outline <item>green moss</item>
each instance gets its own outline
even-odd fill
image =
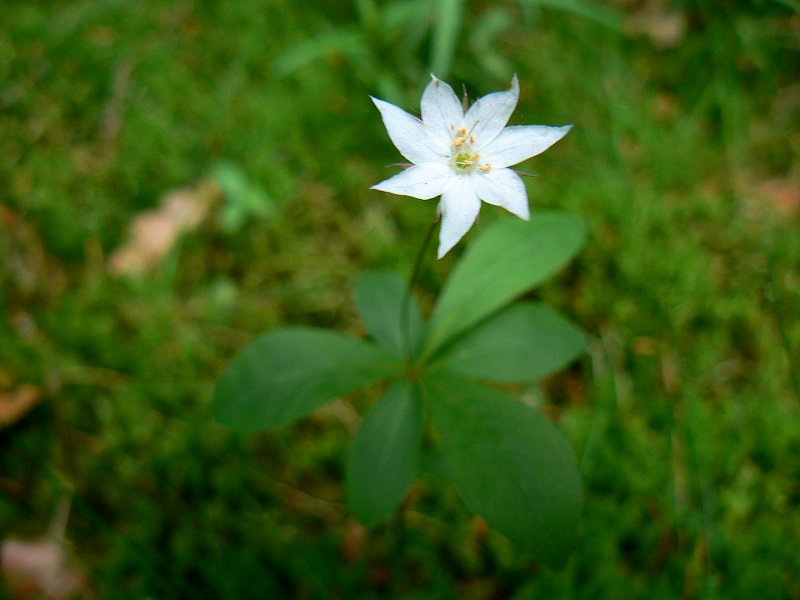
[[[393,4],[379,29],[339,3],[171,3],[152,0],[133,5],[87,1],[0,4],[0,187],[4,195],[0,218],[0,394],[29,382],[42,390],[42,405],[0,433],[0,532],[33,536],[46,533],[60,498],[74,492],[66,535],[99,598],[387,597],[718,598],[791,597],[800,586],[796,558],[800,553],[800,438],[796,366],[800,342],[797,213],[792,207],[798,164],[796,84],[800,62],[789,9],[777,3],[720,9],[679,2],[686,26],[668,49],[612,27],[624,18],[582,2],[569,9],[470,4],[449,83],[465,82],[472,98],[503,87],[517,71],[523,93],[512,123],[576,124],[557,147],[524,165],[533,218],[540,207],[558,206],[581,214],[589,223],[591,242],[575,264],[540,292],[591,333],[590,353],[570,371],[543,384],[547,413],[570,433],[586,482],[586,506],[579,545],[564,572],[542,571],[474,521],[436,471],[413,489],[402,512],[365,535],[342,506],[343,462],[351,435],[343,412],[323,411],[287,430],[245,438],[218,427],[210,418],[209,403],[216,376],[239,347],[265,328],[284,323],[320,325],[358,333],[350,287],[355,272],[372,266],[408,272],[435,205],[367,191],[398,158],[367,95],[382,96],[414,111],[428,76],[431,15],[415,13],[417,4]],[[219,224],[220,205],[152,274],[140,280],[113,279],[105,265],[134,216],[157,205],[163,194],[206,177],[220,161],[231,161],[278,206],[274,215],[247,218],[232,235]],[[420,297],[428,307],[452,263],[429,258],[422,271]],[[280,78],[272,66],[292,48],[292,68]],[[482,223],[501,217],[501,209],[483,207]],[[371,400],[361,395],[350,400],[362,410]]]

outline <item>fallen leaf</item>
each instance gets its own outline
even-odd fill
[[[774,207],[785,216],[790,217],[797,216],[800,212],[800,182],[783,179],[772,179],[764,182],[761,186],[761,190],[764,196],[771,201]]]
[[[478,515],[474,515],[470,522],[470,537],[476,542],[480,543],[484,541],[490,532],[490,529],[484,518]]]
[[[632,349],[635,354],[642,356],[656,356],[658,353],[658,340],[651,337],[642,336],[633,339],[632,345]]]
[[[343,534],[341,544],[341,551],[345,562],[350,563],[354,562],[363,552],[368,536],[368,531],[366,527],[354,521],[350,521],[345,528]]]
[[[131,223],[126,241],[109,258],[108,267],[112,274],[140,276],[151,270],[164,260],[180,235],[197,227],[206,217],[213,202],[220,197],[220,188],[214,180],[205,180],[192,188],[184,188],[171,192],[163,197],[158,208],[141,213]]]
[[[35,540],[25,540],[10,538],[5,540],[0,548],[0,568],[13,598],[20,600],[39,598],[58,600],[73,598],[80,592],[87,593],[86,577],[71,564],[64,551],[62,544],[51,538],[43,538]]]
[[[329,415],[335,418],[351,433],[355,433],[361,423],[362,419],[358,412],[355,409],[352,404],[341,399],[337,399],[325,405],[318,410],[318,415]]]
[[[16,422],[31,410],[41,399],[41,394],[38,388],[30,384],[26,384],[21,386],[13,392],[4,392],[0,391],[0,428],[9,426]]]
[[[687,25],[685,16],[682,12],[668,8],[658,1],[648,3],[641,9],[627,17],[625,23],[625,29],[629,35],[647,35],[656,48],[673,48],[679,45],[686,33]]]

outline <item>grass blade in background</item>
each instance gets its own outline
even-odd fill
[[[504,34],[513,26],[515,18],[509,11],[503,8],[496,7],[487,11],[470,29],[469,41],[467,45],[471,55],[471,59],[493,77],[500,80],[510,79],[510,74],[514,72],[514,67],[503,51],[502,40]]]
[[[402,381],[391,386],[366,415],[354,439],[349,456],[346,485],[348,505],[358,518],[367,525],[373,525],[384,519],[398,506],[413,478],[417,465],[422,441],[423,425],[423,405],[409,382]]]
[[[499,391],[451,374],[427,377],[422,383],[428,408],[439,436],[449,471],[466,506],[486,519],[489,525],[512,540],[517,548],[550,565],[556,566],[563,563],[574,541],[581,505],[581,483],[571,448],[559,431],[535,409]]]
[[[438,5],[438,17],[436,26],[434,30],[431,63],[432,72],[441,78],[445,78],[449,75],[458,42],[458,36],[462,26],[463,14],[463,0],[439,0]]]
[[[472,378],[489,380],[504,383],[519,383],[536,381],[562,368],[584,351],[586,346],[583,332],[556,312],[541,304],[517,303],[505,309],[459,339],[444,357],[443,368],[461,373]]]
[[[796,0],[774,0],[779,4],[788,8],[794,11],[800,13],[800,1]]]
[[[311,412],[327,401],[397,372],[401,367],[392,356],[371,344],[334,332],[309,328],[294,327],[274,330],[262,336],[243,349],[232,361],[219,379],[214,397],[214,414],[218,421],[230,427],[247,431],[277,428]]]
[[[302,68],[332,54],[366,53],[366,46],[362,32],[351,28],[344,28],[323,33],[309,40],[296,44],[277,57],[274,63],[275,74],[279,77],[290,75]]]
[[[618,11],[611,7],[593,3],[586,0],[518,0],[519,4],[526,8],[551,8],[563,11],[604,26],[616,31],[622,31],[622,19]]]

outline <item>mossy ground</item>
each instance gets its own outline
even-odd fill
[[[435,204],[368,191],[399,160],[367,95],[373,94],[414,110],[429,69],[430,23],[401,20],[414,3],[394,3],[388,26],[362,6],[361,19],[344,3],[85,2],[3,3],[0,12],[0,391],[35,385],[44,399],[30,414],[0,432],[0,533],[35,537],[47,531],[60,498],[73,498],[66,537],[98,597],[107,598],[754,598],[800,598],[800,249],[798,191],[800,180],[800,18],[795,1],[728,4],[617,2],[607,10],[586,2],[564,3],[572,9],[529,8],[551,2],[468,3],[448,80],[477,96],[506,86],[516,71],[523,94],[512,123],[576,124],[564,141],[526,166],[539,175],[527,181],[531,208],[559,208],[580,214],[589,224],[590,242],[571,267],[538,292],[591,334],[590,350],[578,364],[543,384],[543,409],[570,436],[586,483],[580,542],[563,572],[540,570],[466,512],[451,489],[424,475],[392,520],[368,532],[355,523],[342,502],[343,465],[355,410],[368,406],[369,395],[352,397],[276,433],[240,436],[213,423],[208,412],[215,379],[238,347],[278,323],[312,324],[361,334],[350,285],[359,270],[388,267],[407,274]],[[223,160],[234,164],[275,201],[276,211],[226,232],[215,212],[146,277],[113,277],[105,264],[136,214],[155,207],[163,193],[204,179]],[[420,298],[428,306],[467,238],[449,258],[423,265]],[[678,26],[671,38],[658,37],[658,24]],[[503,216],[484,205],[482,222]]]

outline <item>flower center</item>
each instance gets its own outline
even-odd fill
[[[456,170],[461,171],[469,171],[473,169],[477,163],[479,155],[468,152],[459,152],[453,156],[453,165]]]
[[[474,151],[473,146],[475,143],[475,136],[466,131],[463,127],[457,130],[452,142],[451,157],[451,165],[457,174],[469,174],[477,167],[480,171],[487,172],[492,168],[489,163],[480,164],[480,154]]]

